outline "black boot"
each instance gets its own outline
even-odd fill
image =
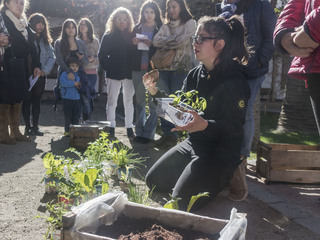
[[[30,126],[26,126],[25,128],[24,135],[28,136],[31,135],[32,135],[31,132],[31,127]]]
[[[111,127],[110,126],[109,135],[111,137],[115,137],[115,128]]]
[[[42,136],[45,134],[43,132],[39,130],[38,126],[34,126],[31,128],[30,135],[37,136]]]
[[[127,128],[127,135],[129,139],[133,139],[135,136],[135,135],[132,128]]]

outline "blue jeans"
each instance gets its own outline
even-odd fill
[[[81,94],[81,110],[82,114],[86,115],[86,119],[82,119],[84,120],[91,119],[91,114],[93,111],[93,97],[95,96],[87,96],[90,94]],[[88,84],[92,86],[94,88],[95,85],[97,80],[97,75],[95,74],[87,74],[87,76]]]
[[[253,117],[254,105],[255,100],[258,93],[261,88],[263,82],[265,78],[264,74],[263,76],[253,79],[248,80],[249,85],[251,93],[250,97],[248,101],[248,107],[247,107],[245,123],[243,126],[243,136],[242,145],[240,153],[246,157],[249,157],[253,138],[254,134],[254,121]]]
[[[187,73],[175,71],[159,71],[159,80],[158,85],[159,89],[163,91],[163,90],[168,94],[175,94],[176,90],[181,90],[183,85],[183,82],[187,75]],[[175,125],[161,118],[161,128],[163,132],[164,135],[169,136],[169,135],[177,138],[177,133],[172,133],[171,130],[174,126]]]
[[[142,82],[142,78],[146,71],[132,71],[132,78],[134,86],[135,92],[136,103],[135,108],[135,118],[136,116],[135,122],[136,122],[135,126],[135,130],[136,136],[147,138],[153,140],[156,130],[157,120],[158,118],[156,112],[156,106],[153,102],[152,96],[148,95],[149,117],[146,116],[146,90]]]

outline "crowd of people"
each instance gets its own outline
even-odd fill
[[[105,31],[100,43],[94,32],[93,23],[87,18],[81,18],[78,24],[74,19],[66,19],[63,24],[60,37],[52,44],[47,18],[42,13],[34,13],[27,20],[25,12],[29,0],[3,0],[0,15],[0,144],[16,144],[16,141],[30,141],[30,135],[42,136],[43,132],[39,129],[40,101],[45,88],[46,77],[51,71],[55,62],[58,64],[57,85],[62,99],[65,122],[64,135],[68,137],[70,125],[91,119],[93,108],[93,100],[96,96],[95,87],[98,77],[98,69],[100,65],[105,71],[107,96],[106,111],[107,119],[110,123],[110,136],[115,137],[116,111],[119,94],[122,89],[127,137],[140,144],[154,143],[157,147],[169,149],[152,167],[146,175],[146,182],[149,187],[181,198],[181,209],[186,209],[190,197],[201,192],[210,192],[209,198],[203,198],[195,204],[200,207],[215,196],[228,185],[230,186],[229,198],[235,201],[240,201],[246,198],[248,191],[245,178],[245,169],[246,159],[249,155],[254,131],[253,114],[253,107],[256,96],[260,89],[274,51],[273,34],[276,23],[276,15],[268,0],[224,0],[217,7],[217,17],[204,16],[197,22],[193,19],[185,0],[167,0],[164,19],[158,4],[152,0],[145,1],[141,7],[136,26],[131,13],[127,8],[119,7],[112,12],[106,24]],[[316,92],[319,67],[305,67],[318,62],[319,31],[315,23],[319,15],[319,5],[318,1],[292,0],[288,4],[296,13],[294,1],[303,4],[308,14],[307,21],[303,25],[304,19],[296,19],[281,14],[275,35],[275,44],[298,58],[293,64],[303,64],[304,69],[298,66],[293,72],[301,74],[307,79],[316,116],[319,115],[319,101]],[[156,98],[166,97],[180,89],[184,91],[197,90],[200,96],[206,99],[207,107],[200,116],[196,111],[190,111],[194,119],[185,125],[178,127],[161,118],[162,137],[155,142],[155,135],[158,119],[156,112]],[[171,58],[155,66],[159,70],[156,75],[148,74],[153,67],[150,60],[159,60],[162,52]],[[188,131],[188,138],[177,145],[177,131]],[[19,130],[19,120],[21,109],[25,125],[24,135]]]

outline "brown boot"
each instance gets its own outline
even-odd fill
[[[230,188],[228,198],[233,201],[242,201],[247,198],[248,192],[248,188],[246,180],[246,169],[247,161],[245,157],[242,161],[242,162],[236,169],[233,176],[230,180],[229,185],[230,183]]]
[[[9,117],[10,130],[11,130],[10,134],[11,138],[12,138],[17,141],[22,141],[27,142],[31,141],[30,138],[24,135],[22,135],[19,129],[19,123],[21,111],[21,103],[17,103],[10,106]]]
[[[0,143],[12,145],[13,145],[17,143],[11,138],[10,138],[8,130],[8,125],[9,111],[10,105],[8,104],[0,104]]]

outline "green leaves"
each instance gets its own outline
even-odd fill
[[[170,194],[171,200],[169,200],[169,201],[165,199],[167,202],[164,206],[164,208],[171,209],[173,209],[178,210],[179,208],[178,201],[179,201],[182,199],[178,197],[173,198]],[[187,212],[190,212],[191,209],[194,204],[199,198],[204,197],[209,197],[209,192],[208,192],[199,193],[199,194],[195,196],[192,196],[187,207]]]
[[[205,192],[203,193],[199,193],[198,195],[194,196],[192,196],[190,200],[187,208],[187,212],[190,212],[191,209],[194,204],[199,198],[204,197],[209,197],[209,192]]]
[[[170,195],[171,199],[172,200],[167,201],[167,202],[164,206],[164,208],[171,209],[173,209],[178,210],[179,208],[178,201],[179,201],[182,199],[178,197],[174,198]]]
[[[173,105],[176,106],[181,103],[187,104],[187,105],[191,106],[193,110],[200,112],[205,110],[207,106],[207,104],[206,99],[202,97],[198,97],[198,92],[197,90],[193,90],[186,92],[180,90],[175,92],[177,93],[175,94],[170,94],[169,97],[173,98]]]

